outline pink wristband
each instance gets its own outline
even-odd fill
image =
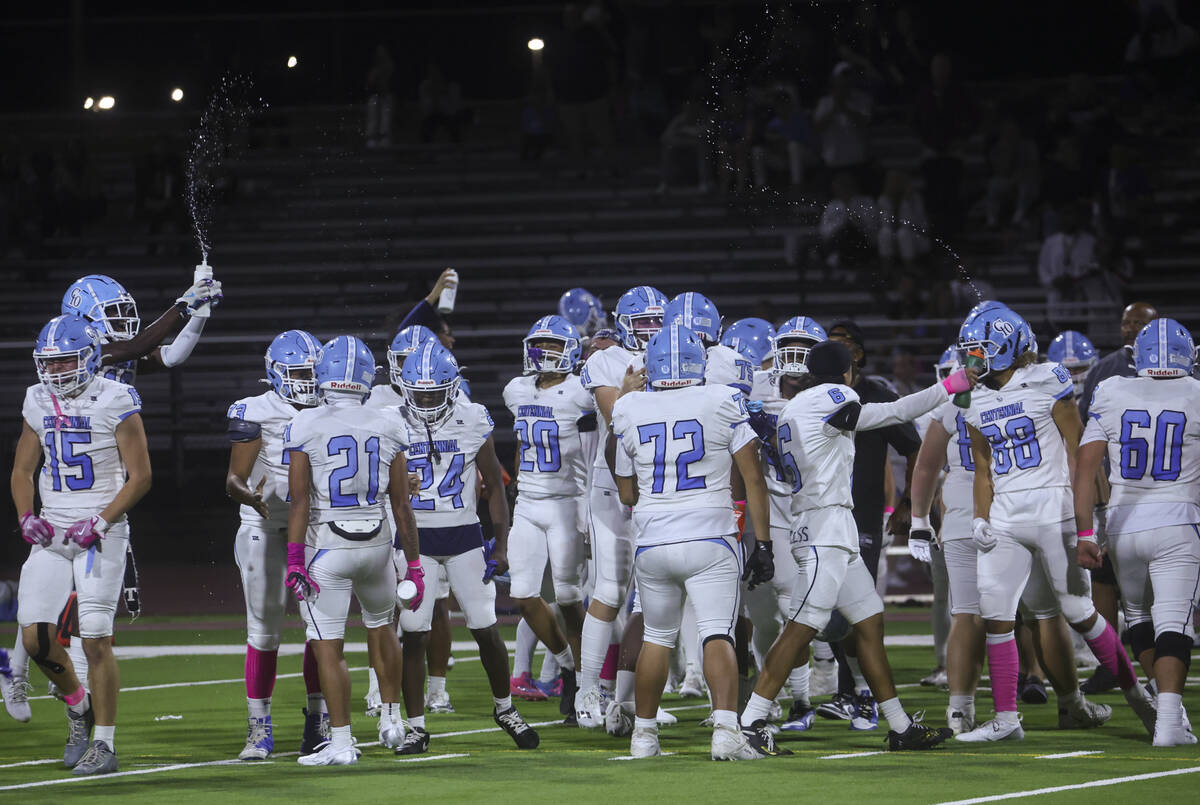
[[[894,513],[895,509],[891,506],[885,506],[884,509],[884,513],[889,515]]]
[[[1082,539],[1095,539],[1095,534],[1094,529],[1087,529],[1078,531],[1077,532],[1077,538]]]
[[[410,560],[406,563],[410,569],[421,569],[421,563],[419,559],[415,560]]]
[[[304,566],[305,562],[305,545],[301,543],[293,543],[289,542],[287,546],[287,562],[290,567],[295,565]]]

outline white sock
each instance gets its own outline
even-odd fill
[[[644,719],[639,717],[635,717],[635,729],[644,730],[649,730],[655,733],[658,733],[658,725],[656,719]]]
[[[1092,627],[1082,634],[1086,640],[1091,641],[1100,637],[1105,631],[1108,623],[1103,616],[1097,613],[1095,622]]]
[[[311,714],[323,714],[327,713],[327,709],[325,699],[322,693],[307,693],[308,712]]]
[[[1155,729],[1156,735],[1160,733],[1175,733],[1183,730],[1183,723],[1182,695],[1178,693],[1160,692],[1157,698],[1157,715]]]
[[[504,696],[506,697],[499,698],[493,697],[495,711],[498,713],[512,708],[512,700],[511,696]]]
[[[85,696],[78,702],[74,705],[68,705],[66,708],[77,715],[81,715],[86,712],[90,705],[90,694],[85,692]]]
[[[824,641],[814,640],[812,643],[812,652],[815,659],[822,661],[832,661],[834,658],[834,653],[829,643]]]
[[[741,716],[741,724],[747,727],[752,726],[755,721],[764,720],[768,717],[771,708],[772,700],[766,698],[761,696],[756,693],[752,693],[748,702]]]
[[[589,612],[585,615],[581,638],[581,666],[579,670],[579,689],[585,691],[599,684],[599,676],[607,655],[613,630],[612,622],[598,619]]]
[[[957,695],[951,694],[949,697],[949,704],[952,709],[966,714],[970,714],[974,712],[974,695]]]
[[[431,694],[444,692],[446,687],[446,678],[439,676],[428,676],[428,692]]]
[[[1019,722],[1019,715],[1017,711],[1000,711],[995,713],[995,720],[1000,722],[1009,724]]]
[[[883,714],[889,725],[889,729],[898,733],[903,733],[908,729],[912,722],[905,712],[898,698],[894,697],[879,703],[879,709]]]
[[[793,669],[789,676],[788,684],[793,696],[793,700],[804,705],[809,705],[809,690],[811,670],[809,665],[805,664],[797,667]]]
[[[14,681],[24,681],[28,678],[29,660],[29,656],[24,647],[23,639],[18,629],[18,632],[15,644],[10,654],[10,667]]]
[[[714,709],[712,712],[712,717],[715,725],[722,726],[735,730],[739,729],[736,711],[720,710]]]
[[[249,716],[252,718],[262,719],[270,716],[270,710],[271,698],[256,699],[247,697]]]
[[[861,691],[869,689],[864,676],[863,676],[860,665],[856,657],[847,656],[847,662],[854,681],[856,690]]]
[[[552,654],[543,647],[542,654],[543,658],[539,677],[539,681],[547,684],[553,682],[559,674],[560,668],[560,664]],[[574,661],[572,656],[572,668],[574,668]]]
[[[92,740],[103,741],[108,745],[109,749],[115,752],[115,745],[114,740],[115,730],[115,726],[107,726],[95,725],[93,731]]]
[[[426,729],[425,716],[423,715],[409,717],[409,725],[416,730],[418,728],[423,730]]]
[[[339,727],[331,727],[331,743],[333,747],[338,749],[348,747],[352,745],[351,725]]]
[[[386,702],[382,704],[381,713],[381,718],[386,720],[389,724],[397,724],[402,723],[403,719],[401,704],[393,702]]]
[[[368,668],[369,680],[369,692],[378,692],[379,688],[378,677],[374,667]]]
[[[558,666],[570,670],[575,670],[575,665],[573,655],[569,646],[562,651],[552,656]]]
[[[78,637],[73,637],[67,650],[77,677],[84,688],[90,690],[89,681],[89,665],[87,657],[82,646],[82,639]]]
[[[518,678],[531,671],[533,654],[537,643],[537,638],[534,632],[525,619],[521,618],[518,623],[516,631],[516,646],[513,659],[512,676]]]
[[[629,703],[634,701],[635,680],[635,671],[619,670],[616,673],[615,700],[621,704]]]

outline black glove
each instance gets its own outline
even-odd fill
[[[748,587],[751,591],[757,586],[771,580],[775,574],[772,542],[768,541],[757,541],[746,563],[742,579],[749,582]]]

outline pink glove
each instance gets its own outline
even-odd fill
[[[948,393],[953,394],[970,391],[971,384],[965,369],[959,369],[951,374],[941,382]]]
[[[287,548],[287,564],[286,585],[295,595],[298,601],[315,601],[321,587],[308,575],[305,565],[305,544],[289,542]]]
[[[413,582],[417,589],[417,592],[408,605],[409,611],[414,611],[418,609],[422,603],[425,590],[424,576],[424,572],[419,559],[417,560],[412,560],[408,562],[408,571],[403,579]]]
[[[78,521],[68,528],[64,537],[64,543],[73,542],[81,548],[87,549],[102,539],[110,524],[97,514]],[[101,548],[97,544],[97,549]]]
[[[35,515],[31,511],[27,511],[19,519],[22,538],[31,545],[39,545],[47,548],[51,543],[54,536],[53,526],[46,520]]]

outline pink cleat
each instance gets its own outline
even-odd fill
[[[510,677],[510,692],[512,696],[529,701],[545,701],[549,697],[535,686],[530,673],[527,672],[519,677]]]

